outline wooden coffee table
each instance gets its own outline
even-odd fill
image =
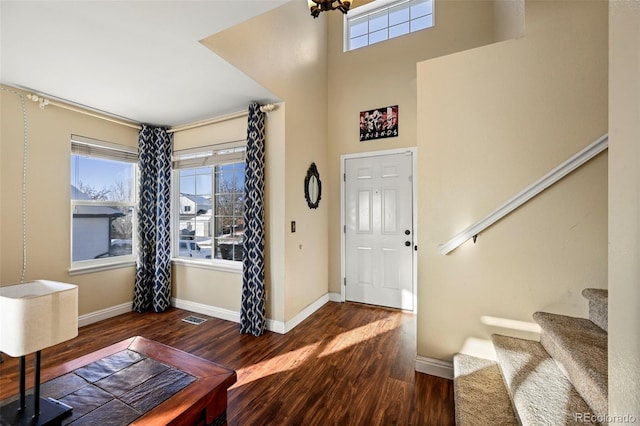
[[[63,424],[76,421],[83,424],[99,424],[108,419],[108,424],[155,425],[226,425],[227,389],[238,380],[235,371],[171,347],[142,337],[136,336],[55,367],[47,368],[42,374],[42,396],[55,398],[73,407],[72,416],[63,419]]]

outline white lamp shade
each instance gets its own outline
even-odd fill
[[[78,311],[77,307],[78,289],[76,285],[46,280],[38,280],[30,282],[0,287],[0,350],[10,356],[15,357],[26,355],[71,339],[78,335]]]

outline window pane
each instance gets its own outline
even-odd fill
[[[373,14],[369,15],[369,29],[370,33],[372,33],[388,27],[388,10],[382,10],[384,11],[377,12]]]
[[[433,25],[433,15],[428,15],[411,21],[411,32],[412,32],[432,27]]]
[[[379,42],[384,41],[388,39],[388,30],[389,29],[385,28],[384,29],[370,34],[369,39],[369,44],[373,44]]]
[[[404,35],[408,34],[410,29],[409,26],[409,22],[406,22],[389,28],[389,39]]]
[[[345,22],[349,29],[349,45],[347,50],[352,50],[383,41],[433,26],[433,18],[434,0],[398,0],[389,2],[376,11],[368,13],[363,11],[361,15],[354,18],[347,17]],[[366,29],[364,23],[367,19],[369,23]],[[356,25],[360,25],[357,31],[353,29]],[[364,38],[368,33],[368,38]]]
[[[215,258],[238,261],[242,261],[242,248],[244,241],[244,222],[243,217],[244,195],[244,163],[235,163],[216,167],[216,181],[215,212],[216,220],[214,246]]]
[[[196,194],[195,186],[196,188],[196,178],[195,174],[189,174],[181,172],[179,180],[180,182],[180,194]],[[189,205],[184,205],[187,211],[192,207]],[[181,201],[181,208],[183,207],[183,203]]]
[[[211,258],[211,223],[212,207],[211,203],[213,167],[202,167],[193,169],[185,169],[180,171],[179,221],[178,252],[178,257],[201,258]]]
[[[389,26],[397,25],[404,22],[408,22],[410,18],[409,15],[409,3],[404,3],[400,5],[389,9]]]
[[[125,207],[101,205],[75,205],[72,214],[72,262],[121,256],[128,256],[133,254],[133,223],[134,211],[133,207]]]
[[[411,4],[411,18],[413,19],[433,13],[432,0],[414,0]]]
[[[243,192],[244,188],[244,163],[236,163],[234,164],[229,164],[216,167],[216,192],[232,193],[239,192]]]
[[[368,19],[366,17],[359,19],[355,19],[350,22],[349,32],[350,38],[355,38],[367,34],[369,29],[368,24]]]
[[[211,167],[204,167],[202,168],[181,170],[179,180],[180,178],[180,192],[193,195],[198,195],[203,194],[207,196],[211,194],[212,171]]]
[[[368,45],[368,35],[364,35],[350,40],[350,49],[348,50],[354,50]]]
[[[180,182],[180,220],[177,256],[204,259],[222,259],[236,261],[242,261],[242,247],[244,240],[244,225],[243,216],[245,175],[243,162],[210,167],[186,169],[179,170]]]
[[[71,155],[71,200],[85,200],[131,202],[135,201],[135,164],[128,162],[117,161],[76,155]]]
[[[71,140],[70,173],[71,229],[71,263],[103,259],[107,261],[98,263],[112,263],[107,259],[121,257],[130,257],[134,255],[136,186],[136,163],[131,161],[136,155],[127,150],[119,151],[114,144],[99,142],[95,145],[86,145]]]

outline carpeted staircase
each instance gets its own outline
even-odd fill
[[[607,424],[607,323],[608,309],[607,290],[597,289],[586,289],[581,293],[589,302],[589,319],[577,318],[538,311],[532,316],[541,328],[540,342],[493,334],[492,339],[498,362],[457,353],[454,357],[454,383],[456,424],[460,426],[473,425],[548,425],[553,426],[568,425]]]

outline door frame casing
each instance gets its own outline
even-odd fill
[[[417,260],[418,234],[417,229],[418,225],[417,220],[417,181],[416,177],[417,161],[417,147],[408,147],[403,148],[347,154],[340,155],[340,189],[341,241],[341,274],[340,285],[341,291],[340,302],[346,302],[346,290],[345,286],[346,280],[346,216],[345,212],[346,208],[346,181],[345,177],[346,161],[351,159],[402,154],[408,152],[412,152],[412,172],[411,176],[412,200],[412,216],[413,238],[414,249],[412,251],[412,262],[413,268],[412,275],[413,313],[417,313]]]

